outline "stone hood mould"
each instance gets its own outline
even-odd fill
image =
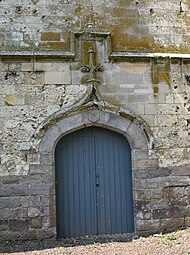
[[[154,147],[153,146],[153,134],[150,128],[147,124],[142,118],[132,111],[130,110],[126,107],[122,107],[116,106],[110,103],[103,99],[103,98],[97,91],[96,87],[98,82],[96,80],[92,80],[87,83],[87,88],[86,92],[82,98],[73,104],[73,103],[68,106],[63,107],[49,116],[40,124],[35,133],[35,137],[39,139],[43,136],[48,129],[55,124],[60,120],[77,113],[94,109],[101,111],[112,113],[128,119],[132,122],[136,124],[143,132],[144,133],[150,148]]]

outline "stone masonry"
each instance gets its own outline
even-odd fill
[[[44,238],[56,238],[55,168],[54,161],[54,146],[60,136],[86,125],[106,126],[129,137],[132,150],[133,192],[135,215],[135,234],[145,235],[167,231],[190,226],[190,56],[188,11],[190,7],[190,1],[126,1],[119,0],[89,1],[52,1],[35,0],[29,1],[9,1],[1,0],[0,5],[0,105],[1,109],[0,114],[0,240]],[[100,120],[96,121],[96,114],[100,114]],[[91,111],[91,117],[85,117]],[[97,97],[92,98],[94,92]],[[89,104],[93,100],[94,104]]]

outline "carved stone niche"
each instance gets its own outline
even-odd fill
[[[109,62],[109,58],[111,54],[111,33],[109,32],[79,32],[77,33],[73,33],[71,42],[72,42],[71,50],[74,54],[75,56],[75,60],[84,64],[84,65],[88,65],[89,63],[89,56],[88,51],[92,48],[95,52],[95,63],[102,63]]]

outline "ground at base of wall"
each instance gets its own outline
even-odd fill
[[[41,238],[37,240],[33,241],[24,241],[20,242],[16,240],[9,241],[5,241],[1,242],[0,247],[0,253],[5,255],[11,253],[15,252],[19,255],[24,255],[33,254],[37,255],[54,254],[86,254],[95,255],[99,254],[103,255],[110,254],[118,254],[122,255],[126,254],[141,255],[156,255],[161,254],[168,255],[172,254],[179,255],[186,255],[190,254],[190,227],[189,229],[183,230],[178,231],[167,234],[158,234],[146,238],[142,237],[138,239],[135,239],[129,242],[121,242],[107,241],[101,242],[94,240],[86,241],[81,241],[77,239],[72,241],[74,243],[69,243],[66,241],[61,241],[45,240]]]

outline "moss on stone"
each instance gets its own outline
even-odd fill
[[[45,32],[41,33],[41,40],[44,41],[60,41],[61,37],[61,33],[48,32]]]

